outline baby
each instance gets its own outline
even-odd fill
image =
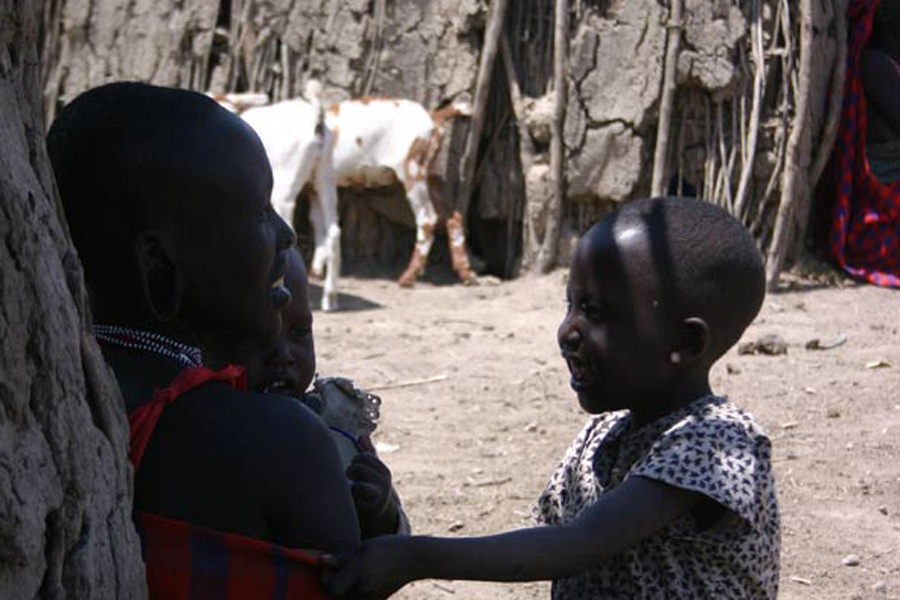
[[[391,472],[377,456],[370,437],[376,428],[380,406],[380,398],[356,388],[349,379],[335,377],[315,378],[316,363],[307,276],[302,257],[295,248],[289,251],[284,279],[285,287],[291,292],[292,300],[283,308],[281,334],[268,346],[262,347],[252,344],[243,349],[232,349],[230,359],[247,365],[248,383],[251,389],[291,396],[299,399],[322,418],[329,427],[351,484],[351,492],[359,516],[362,538],[390,533],[408,534],[410,530],[409,522],[400,505],[399,497],[391,484]],[[314,388],[307,392],[311,382]]]

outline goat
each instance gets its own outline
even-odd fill
[[[416,243],[409,264],[398,281],[401,286],[411,286],[424,270],[433,241],[438,217],[428,184],[428,179],[443,139],[448,121],[456,116],[470,116],[471,110],[467,103],[461,102],[430,112],[416,102],[405,100],[364,98],[332,105],[326,113],[326,124],[333,137],[332,158],[337,187],[351,185],[373,187],[399,182],[403,187],[416,222],[417,232]],[[468,262],[462,216],[456,211],[445,220],[453,268],[464,283],[472,283],[475,279]],[[331,224],[326,213],[323,221],[313,225],[316,230],[327,228]],[[320,265],[313,261],[313,272],[318,274]],[[319,215],[313,210],[310,215],[318,219]]]
[[[314,191],[309,214],[316,240],[311,272],[315,277],[324,277],[322,310],[338,309],[337,282],[341,261],[337,187],[351,185],[373,187],[399,182],[404,188],[417,225],[416,243],[408,266],[397,283],[410,287],[424,270],[438,218],[428,187],[428,179],[449,119],[471,114],[467,103],[457,103],[429,113],[420,104],[407,100],[370,99],[352,100],[332,105],[326,111],[319,105],[319,84],[310,81],[305,92],[306,100],[297,98],[260,107],[261,94],[228,94],[213,96],[223,106],[241,115],[261,138],[273,169],[272,203],[278,213],[292,225],[297,196],[305,187]],[[464,284],[476,280],[468,262],[462,216],[456,212],[445,220],[453,267]]]

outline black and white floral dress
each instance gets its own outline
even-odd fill
[[[692,515],[684,516],[617,555],[599,560],[594,567],[576,576],[553,582],[552,595],[553,600],[620,599],[765,599],[776,598],[779,572],[780,526],[772,469],[770,440],[750,415],[720,397],[707,396],[632,431],[629,410],[606,413],[593,417],[573,443],[534,508],[537,522],[550,526],[568,524],[606,492],[631,476],[640,476],[704,494],[728,510],[716,523],[702,528]]]

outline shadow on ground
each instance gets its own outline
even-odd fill
[[[338,299],[339,311],[344,312],[351,312],[371,310],[383,308],[380,304],[373,302],[362,297],[347,293],[339,292]],[[320,310],[323,291],[322,286],[314,282],[309,282],[310,305],[315,312]]]

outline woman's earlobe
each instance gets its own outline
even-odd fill
[[[158,233],[153,231],[138,234],[135,244],[136,260],[144,298],[151,313],[161,322],[170,322],[176,319],[180,311],[183,295],[183,277]]]

